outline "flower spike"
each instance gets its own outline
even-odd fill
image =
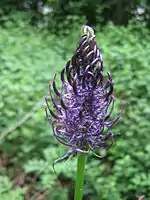
[[[54,77],[52,84],[52,88],[50,86],[50,99],[55,109],[59,114],[55,114],[51,108],[47,98],[45,98],[47,108],[46,111],[46,118],[49,119],[49,113],[54,119],[52,126],[55,138],[61,143],[69,147],[69,151],[61,158],[54,161],[53,167],[58,162],[63,160],[72,154],[76,154],[77,152],[84,153],[88,153],[91,149],[93,152],[98,149],[108,149],[114,144],[113,135],[110,131],[110,128],[119,120],[123,112],[123,111],[116,118],[111,121],[108,121],[112,114],[114,107],[115,102],[113,80],[111,75],[108,71],[107,76],[107,81],[104,77],[103,66],[103,61],[100,49],[98,47],[93,29],[88,26],[83,26],[81,32],[81,37],[79,43],[75,52],[71,59],[67,62],[65,67],[62,70],[60,76],[60,80],[62,83],[62,87],[59,91],[56,86],[56,74]],[[56,99],[52,95],[52,89],[56,95]]]

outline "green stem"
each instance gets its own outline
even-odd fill
[[[84,179],[84,170],[86,157],[85,154],[81,153],[78,155],[77,168],[76,182],[75,191],[75,196],[74,200],[82,200],[83,187]]]

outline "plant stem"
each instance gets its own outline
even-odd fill
[[[75,190],[75,196],[74,200],[82,200],[83,191],[84,175],[84,169],[85,165],[86,155],[82,153],[81,152],[78,156],[77,167],[76,183]]]

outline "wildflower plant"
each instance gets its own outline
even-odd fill
[[[103,72],[103,59],[100,50],[97,45],[93,29],[88,26],[83,26],[81,32],[81,38],[74,54],[71,59],[67,62],[66,66],[62,69],[60,78],[62,85],[61,90],[58,90],[56,86],[56,73],[53,80],[49,85],[49,96],[52,104],[49,103],[49,98],[45,97],[46,105],[46,116],[53,129],[54,137],[61,143],[69,147],[68,151],[65,155],[54,162],[54,164],[64,159],[70,155],[78,153],[77,176],[75,194],[75,200],[82,200],[82,192],[84,176],[85,155],[91,150],[94,153],[98,149],[107,149],[111,147],[113,143],[113,135],[110,129],[119,119],[121,115],[110,121],[110,119],[114,106],[115,99],[114,92],[113,82],[111,74],[107,72],[107,80],[105,80]],[[53,104],[53,108],[49,105]]]

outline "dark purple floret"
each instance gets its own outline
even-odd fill
[[[83,34],[82,35],[78,46],[74,54],[71,59],[67,63],[65,67],[61,72],[60,78],[62,85],[61,90],[58,90],[56,84],[56,76],[55,74],[52,84],[48,87],[50,87],[50,97],[51,103],[48,102],[48,98],[45,98],[46,104],[46,114],[47,118],[51,123],[53,129],[54,135],[58,141],[67,146],[70,147],[68,152],[64,158],[70,153],[81,152],[86,153],[90,149],[95,150],[101,148],[108,149],[113,143],[113,135],[110,131],[110,128],[120,119],[120,115],[115,119],[109,122],[109,119],[112,113],[115,99],[113,89],[113,81],[110,73],[107,74],[107,80],[104,80],[103,69],[103,63],[102,56],[96,42],[94,33],[92,29],[88,26],[84,26],[82,30]],[[53,104],[53,108],[49,105]],[[51,122],[51,117],[53,118]]]

